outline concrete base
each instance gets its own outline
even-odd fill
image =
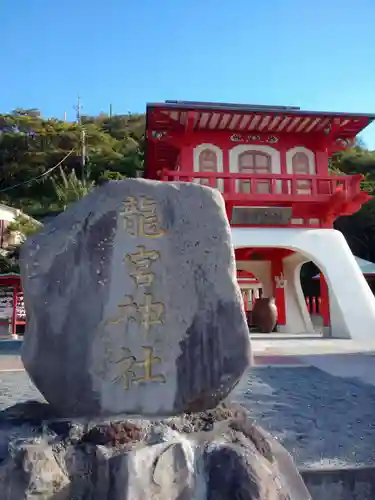
[[[321,331],[314,328],[312,330],[308,331],[303,330],[299,331],[295,331],[295,329],[292,329],[292,332],[289,325],[277,325],[277,333],[288,335],[292,334],[293,335],[302,335],[300,336],[312,335],[316,334],[321,335]]]
[[[332,337],[332,331],[330,326],[326,326],[322,327],[322,332],[323,338],[328,338]]]
[[[366,343],[361,343],[348,339],[326,339],[318,334],[309,335],[291,334],[251,334],[252,348],[254,355],[296,356],[298,357],[303,356],[322,355],[333,354],[331,355],[342,354],[375,353],[375,339]]]
[[[314,500],[375,500],[375,467],[362,467],[360,468],[326,469],[315,469],[301,470],[300,472],[305,483],[313,499]]]

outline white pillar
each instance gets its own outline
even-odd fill
[[[310,315],[307,309],[306,304],[301,285],[300,276],[301,266],[309,260],[299,253],[295,253],[283,259],[283,270],[284,278],[286,281],[284,292],[285,296],[286,316],[286,325],[279,325],[280,331],[293,334],[306,333],[313,333],[314,329]]]

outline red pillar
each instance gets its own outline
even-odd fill
[[[283,274],[283,269],[282,262],[281,258],[276,258],[271,261],[271,271],[273,284],[273,288],[276,305],[278,313],[278,324],[282,325],[286,325],[286,314],[285,297],[284,288],[278,287],[278,280],[275,279],[276,277],[280,278]]]
[[[224,150],[223,153],[223,173],[226,174],[230,173],[229,151],[230,150]],[[232,189],[230,188],[235,187],[236,184],[235,181],[231,181],[231,179],[225,179],[223,180],[224,192],[227,193],[231,193]],[[234,190],[232,194],[235,194],[235,190]]]
[[[329,326],[330,324],[330,316],[329,299],[328,288],[327,283],[323,274],[324,273],[320,273],[320,292],[321,300],[320,305],[321,311],[320,311],[323,321],[323,325],[325,326]]]
[[[180,156],[180,171],[182,179],[179,180],[186,180],[187,177],[193,177],[194,173],[194,151],[192,145],[186,145],[181,149]],[[183,172],[187,172],[187,175],[183,176]],[[168,167],[171,169],[173,167]]]
[[[17,297],[18,289],[17,285],[14,285],[13,288],[13,307],[12,314],[11,331],[12,335],[15,335],[16,333],[16,323],[17,303]]]
[[[281,146],[280,153],[280,160],[281,174],[287,175],[288,174],[287,167],[287,150],[285,147]],[[282,193],[285,194],[289,194],[289,181],[283,179],[282,184]]]

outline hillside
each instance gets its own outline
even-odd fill
[[[64,179],[78,187],[76,180],[70,177],[75,173],[78,180],[89,186],[102,182],[106,179],[134,176],[137,170],[143,170],[143,153],[144,115],[118,115],[111,117],[104,115],[81,117],[81,124],[53,119],[44,119],[37,109],[27,110],[17,109],[11,113],[0,115],[0,202],[19,207],[29,214],[36,216],[62,210],[62,205],[57,184],[64,184]],[[84,173],[81,167],[81,140],[83,129],[85,134],[86,152],[86,164]],[[37,181],[28,181],[40,176]],[[60,166],[53,168],[64,159]],[[9,189],[18,184],[22,184],[15,188]]]

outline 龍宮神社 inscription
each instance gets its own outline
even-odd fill
[[[133,295],[126,295],[123,303],[118,304],[118,313],[117,317],[108,321],[111,324],[132,321],[141,326],[148,332],[153,325],[162,325],[165,312],[164,303],[155,301],[152,293],[147,293],[147,289],[152,285],[155,275],[151,268],[152,264],[160,258],[160,252],[147,248],[143,245],[138,245],[135,252],[125,254],[123,262],[128,268],[129,274],[133,280],[135,287]],[[152,368],[154,363],[161,364],[163,359],[154,356],[154,346],[142,346],[145,356],[143,361],[139,361],[125,345],[121,347],[122,356],[117,360],[112,349],[107,345],[104,355],[108,357],[104,363],[114,362],[118,368],[118,372],[112,382],[121,383],[125,390],[129,390],[133,383],[166,382],[164,374],[152,375]],[[123,227],[125,232],[134,237],[151,238],[159,238],[165,236],[166,232],[162,227],[157,212],[157,202],[150,198],[137,198],[133,196],[125,199],[124,206],[120,214],[123,219]],[[136,371],[138,367],[144,370],[144,376],[137,376]]]

